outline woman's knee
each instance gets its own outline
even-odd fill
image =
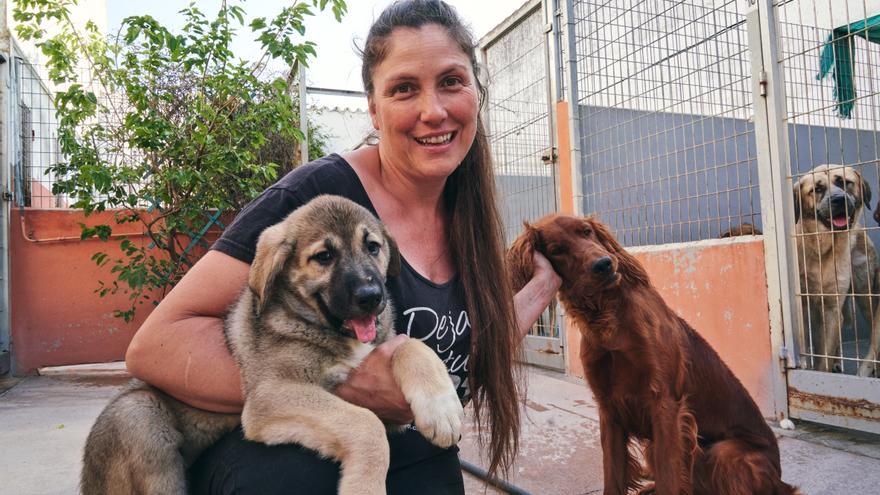
[[[296,445],[269,446],[244,439],[239,429],[225,437],[200,457],[190,471],[193,493],[206,495],[235,494],[239,495],[256,494],[297,494],[334,495],[338,487],[340,463],[322,458],[315,452]]]

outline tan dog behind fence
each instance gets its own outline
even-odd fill
[[[821,371],[839,371],[843,370],[841,341],[844,327],[857,327],[857,310],[870,322],[870,340],[867,351],[860,351],[862,360],[857,373],[862,376],[876,374],[874,362],[877,358],[880,323],[880,271],[876,249],[860,222],[864,209],[869,208],[872,194],[870,188],[856,168],[825,163],[814,168],[795,183],[793,191],[796,221],[795,229],[798,247],[798,262],[802,295],[803,321],[805,326],[804,345],[809,354],[816,357],[814,368]]]

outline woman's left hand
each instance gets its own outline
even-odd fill
[[[547,285],[548,290],[552,293],[546,301],[548,305],[552,297],[558,290],[561,285],[562,281],[561,277],[556,273],[548,259],[538,251],[534,251],[533,256],[534,264],[534,268],[532,280],[536,280],[541,281]]]
[[[555,271],[547,258],[535,250],[533,254],[533,271],[531,280],[514,296],[514,304],[518,326],[522,336],[526,334],[544,310],[551,302],[563,281]]]

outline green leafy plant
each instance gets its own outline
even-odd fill
[[[65,161],[53,165],[48,173],[54,174],[53,194],[62,195],[87,215],[106,210],[115,212],[115,224],[140,223],[148,242],[125,238],[119,242],[120,256],[97,252],[92,259],[101,266],[108,265],[116,280],[99,282],[98,295],[128,293],[130,305],[114,313],[129,322],[139,305],[174,285],[194,261],[193,247],[218,213],[239,209],[276,179],[279,168],[288,169],[299,161],[298,154],[288,156],[276,150],[297,150],[301,136],[296,95],[289,78],[263,76],[270,61],[283,61],[293,74],[315,54],[315,43],[303,40],[307,18],[329,9],[338,22],[347,9],[344,0],[294,1],[272,19],[256,18],[246,25],[244,8],[223,1],[216,15],[209,18],[193,4],[179,12],[185,22],[180,32],[172,32],[148,15],[126,17],[116,36],[105,37],[91,21],[80,27],[71,21],[70,10],[77,0],[17,0],[14,12],[19,37],[34,41],[45,56],[49,78],[60,90],[55,96],[59,142]],[[237,30],[249,27],[265,52],[257,62],[237,59],[229,46]],[[112,239],[112,225],[82,225],[82,238]],[[51,23],[58,27],[50,37],[44,27]]]

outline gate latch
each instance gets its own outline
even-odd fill
[[[768,83],[767,76],[766,72],[762,70],[759,75],[759,93],[761,97],[766,97],[768,93],[767,89],[768,87]]]

